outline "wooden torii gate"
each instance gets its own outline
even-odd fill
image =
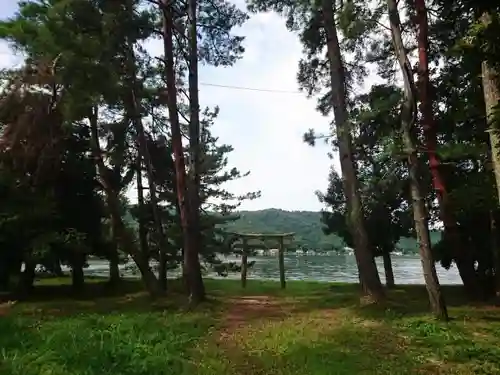
[[[285,239],[292,239],[295,233],[291,232],[289,233],[228,233],[234,237],[234,240],[242,240],[242,250],[241,273],[241,283],[243,288],[246,287],[248,268],[248,240],[253,239],[261,240],[264,244],[267,240],[273,240],[277,241],[278,251],[278,256],[280,279],[280,284],[282,289],[286,288],[285,270],[284,261]]]

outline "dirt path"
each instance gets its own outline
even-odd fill
[[[266,370],[259,358],[257,358],[247,353],[241,340],[244,340],[245,330],[251,323],[255,323],[260,321],[265,322],[274,319],[281,319],[288,315],[287,306],[283,302],[272,297],[263,295],[263,296],[240,297],[231,299],[227,301],[228,307],[227,311],[223,314],[221,324],[214,338],[218,347],[222,350],[230,363],[234,374],[245,375],[249,374],[256,375],[266,375]]]
[[[16,301],[6,301],[8,302],[0,303],[0,317],[3,316],[7,316],[10,312],[11,308],[16,304]]]
[[[286,315],[286,310],[282,304],[282,302],[271,297],[263,295],[265,296],[257,296],[233,298],[228,301],[228,311],[223,315],[223,319],[220,331],[221,335],[233,334],[245,327],[251,322],[255,322],[257,320],[263,320],[276,319]]]

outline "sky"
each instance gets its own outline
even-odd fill
[[[327,154],[331,149],[320,141],[314,148],[303,142],[303,135],[310,127],[321,133],[328,132],[331,118],[324,117],[315,110],[316,100],[307,98],[304,93],[299,93],[296,78],[298,63],[301,56],[301,46],[296,35],[286,30],[284,19],[273,13],[264,13],[252,16],[243,27],[236,29],[235,33],[246,37],[244,42],[245,54],[233,67],[219,68],[200,66],[200,103],[202,107],[219,105],[220,113],[212,132],[223,143],[232,145],[235,149],[229,156],[230,167],[236,167],[243,172],[250,171],[250,176],[227,184],[227,189],[236,194],[260,190],[261,198],[243,203],[240,209],[249,210],[276,208],[288,210],[319,210],[323,208],[315,194],[316,190],[326,190],[331,163],[338,167],[338,159],[330,160]],[[0,67],[8,67],[21,64],[23,59],[12,54],[5,42],[0,42]],[[2,0],[0,19],[11,16],[17,11],[17,0]],[[255,91],[208,86],[203,84],[210,84],[268,90],[287,91],[287,93]],[[161,55],[161,45],[152,42],[148,47],[152,55]],[[236,5],[244,7],[243,0],[235,0]]]

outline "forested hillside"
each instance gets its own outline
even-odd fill
[[[310,249],[318,249],[326,251],[335,249],[340,250],[345,246],[342,240],[336,235],[325,235],[322,230],[323,226],[321,222],[321,212],[307,211],[287,211],[275,208],[253,211],[243,211],[239,212],[240,218],[237,220],[228,224],[227,227],[232,231],[246,233],[252,232],[257,233],[276,233],[295,232],[295,244],[299,247]],[[411,238],[403,238],[398,244],[398,248],[405,253],[418,251],[415,239]],[[432,232],[433,242],[436,242],[440,235],[440,232]]]
[[[276,233],[295,232],[295,244],[300,247],[326,250],[339,249],[344,247],[343,241],[338,237],[333,235],[329,236],[324,235],[322,229],[321,216],[320,212],[306,211],[287,211],[279,209],[266,209],[255,211],[243,211],[239,212],[240,218],[237,220],[228,224],[231,231],[247,233],[249,232],[262,233]]]

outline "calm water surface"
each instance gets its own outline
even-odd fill
[[[291,280],[301,280],[358,283],[358,278],[355,257],[351,255],[303,255],[287,254],[285,258],[286,279]],[[413,256],[392,256],[393,267],[396,283],[405,284],[424,284],[420,258]],[[277,256],[258,256],[249,258],[249,261],[255,261],[255,265],[249,270],[248,278],[268,280],[274,280],[279,279],[278,261]],[[461,282],[456,268],[451,268],[448,272],[438,264],[436,266],[441,284],[460,284]],[[104,261],[97,260],[90,261],[86,273],[93,275],[107,275],[109,265]],[[121,266],[122,277],[137,277],[136,273],[132,272],[129,264]],[[383,281],[384,279],[382,258],[377,258],[377,265]],[[224,260],[240,262],[240,258],[230,257]],[[171,271],[170,276],[175,278],[179,275],[178,271]],[[239,278],[239,274],[230,274],[227,278]],[[218,278],[216,274],[210,273],[206,276]]]

